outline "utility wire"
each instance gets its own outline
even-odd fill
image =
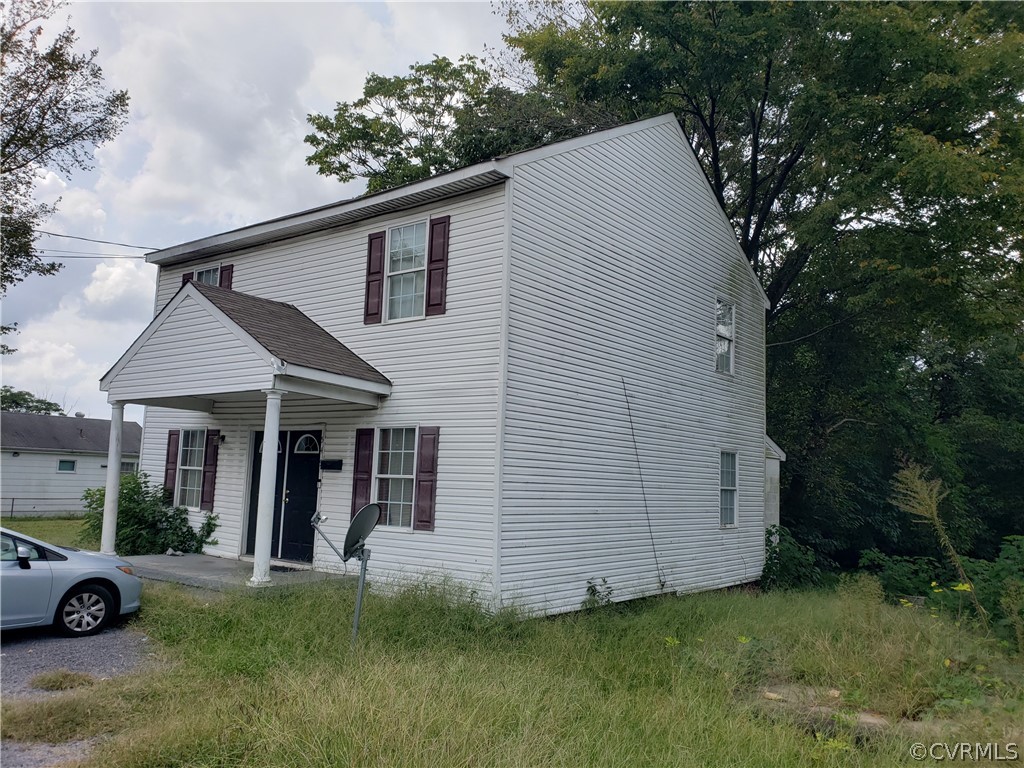
[[[41,230],[34,230],[40,234],[56,237],[74,239],[103,244],[107,244],[145,250],[160,250],[155,247],[127,244],[116,242],[89,238],[78,236],[54,233]]]
[[[665,588],[665,579],[659,561],[646,494],[641,461],[638,450],[628,393],[624,377],[620,377],[623,390],[630,430],[639,476],[641,489],[649,534],[660,587],[663,592]]]
[[[145,255],[123,254],[107,254],[99,252],[70,250],[47,248],[43,248],[38,251],[45,254],[77,254],[84,255],[95,258],[118,258],[145,259]],[[69,257],[61,257],[64,258],[71,258]]]
[[[99,254],[94,255],[62,255],[52,257],[59,260],[88,259],[101,259],[124,260],[144,260],[146,256],[136,256],[132,255],[114,256]],[[46,251],[41,251],[42,254],[46,254]]]

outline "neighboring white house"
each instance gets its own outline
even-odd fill
[[[83,511],[82,495],[85,489],[104,487],[106,480],[110,420],[13,412],[0,412],[0,514],[7,517],[69,513],[77,514]],[[132,422],[123,425],[122,452],[119,462],[119,472],[134,472],[137,468],[142,431],[141,426]]]
[[[254,556],[253,585],[268,581],[270,561],[310,562],[314,568],[338,569],[338,558],[308,525],[315,510],[329,516],[323,531],[340,544],[352,511],[371,501],[381,502],[385,515],[371,538],[371,577],[400,578],[442,572],[469,584],[494,605],[513,603],[535,613],[578,609],[590,583],[610,587],[612,600],[721,587],[756,580],[763,569],[765,515],[765,296],[673,115],[667,115],[494,160],[387,191],[273,220],[151,253],[146,259],[160,266],[155,320],[101,380],[117,422],[126,402],[147,405],[141,467],[173,489],[178,503],[218,514],[217,543],[206,551],[226,557]],[[104,549],[112,549],[116,509],[109,509]]]

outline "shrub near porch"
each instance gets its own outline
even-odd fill
[[[909,745],[918,741],[1008,741],[1024,710],[1021,661],[946,621],[883,604],[876,582],[849,583],[840,590],[768,595],[739,591],[662,598],[525,622],[506,612],[491,617],[442,588],[421,586],[390,597],[367,595],[357,652],[348,650],[354,590],[336,583],[283,591],[241,592],[210,602],[175,587],[152,587],[138,624],[165,647],[170,665],[143,676],[103,682],[82,694],[4,708],[3,736],[18,739],[75,739],[109,733],[89,763],[98,766],[339,766],[810,766],[829,765],[886,766],[908,763]],[[839,690],[836,717],[816,727],[763,697],[767,685]],[[867,738],[855,732],[853,714],[870,709],[894,725]]]
[[[120,479],[115,550],[121,557],[137,555],[163,554],[170,549],[192,553],[202,552],[204,545],[217,543],[212,537],[217,525],[217,515],[204,512],[204,519],[198,531],[189,524],[187,508],[168,505],[165,500],[166,492],[162,486],[150,482],[148,474],[123,474]],[[105,492],[104,488],[86,489],[83,495],[85,506],[83,541],[99,541],[102,533]]]

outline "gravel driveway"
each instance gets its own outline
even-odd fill
[[[6,701],[16,698],[36,698],[61,695],[32,689],[28,681],[42,672],[64,669],[89,674],[98,679],[130,673],[150,658],[149,638],[141,632],[122,626],[116,626],[91,637],[67,638],[55,635],[52,630],[10,630],[0,634],[0,696]],[[5,768],[45,768],[84,758],[92,746],[92,742],[73,742],[65,744],[21,744],[4,741],[0,746],[0,764]]]

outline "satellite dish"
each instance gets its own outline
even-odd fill
[[[342,560],[346,562],[353,557],[360,559],[367,539],[378,523],[380,517],[381,509],[377,503],[371,503],[361,508],[351,520],[344,543],[342,555]]]
[[[353,624],[352,647],[356,645],[366,575],[367,563],[370,557],[370,550],[365,548],[366,540],[379,522],[381,509],[377,503],[371,503],[361,508],[351,520],[344,543],[343,551],[339,551],[332,541],[320,529],[319,524],[328,519],[318,511],[314,512],[310,524],[320,534],[335,553],[345,562],[354,557],[361,562]]]

